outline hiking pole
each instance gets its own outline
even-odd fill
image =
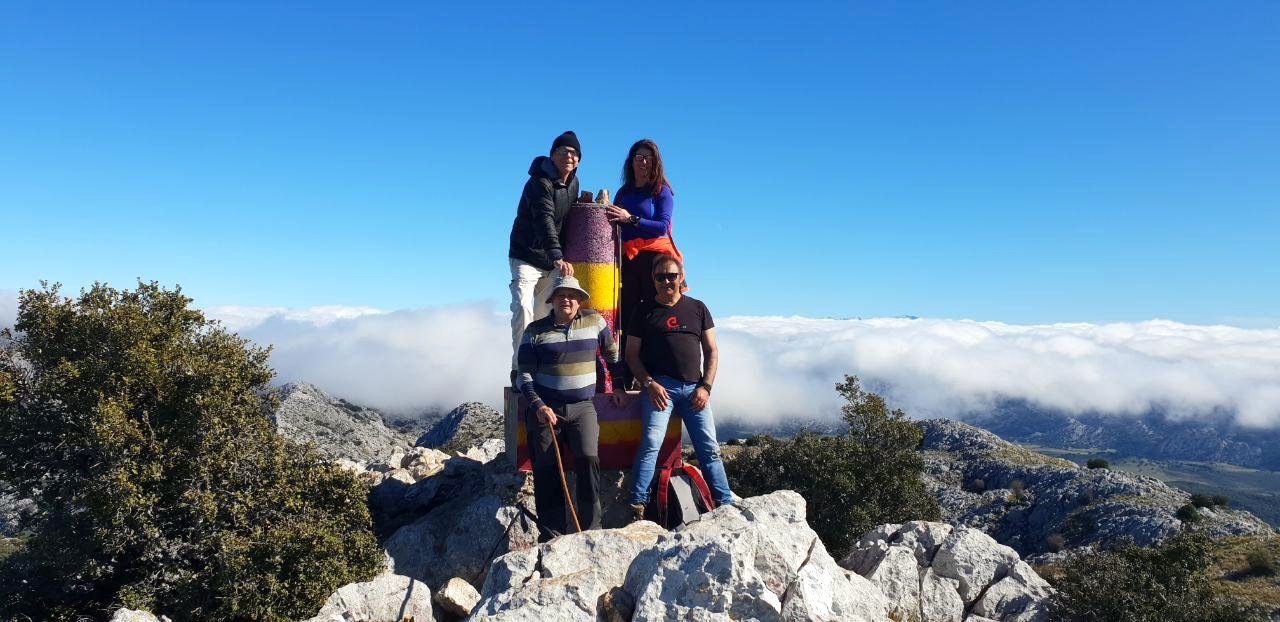
[[[551,431],[554,451],[559,475],[566,502],[575,526],[579,533],[582,529],[568,489],[566,477],[555,431],[554,425],[549,419],[547,423]]]

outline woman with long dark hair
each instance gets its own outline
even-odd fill
[[[661,255],[668,255],[684,261],[676,248],[672,236],[673,191],[666,177],[660,152],[655,142],[649,139],[641,139],[631,146],[623,165],[622,175],[623,185],[615,195],[615,204],[606,207],[610,220],[620,225],[620,234],[622,247],[621,286],[618,328],[626,330],[633,311],[640,302],[654,299],[655,286],[650,276],[654,259]]]

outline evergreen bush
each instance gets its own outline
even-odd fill
[[[311,616],[336,587],[377,574],[383,561],[371,530],[365,490],[352,474],[323,463],[313,450],[277,436],[264,415],[261,393],[272,376],[266,350],[257,348],[204,317],[179,290],[141,282],[133,292],[96,284],[74,300],[60,296],[57,285],[21,292],[15,331],[0,335],[0,476],[38,501],[39,513],[29,541],[0,566],[0,619],[66,620],[105,619],[116,606],[156,610],[186,620],[290,620]]]
[[[788,440],[759,436],[753,438],[755,448],[726,460],[725,465],[734,491],[745,497],[790,488],[805,497],[809,522],[833,556],[840,559],[863,533],[883,523],[900,523],[912,520],[937,520],[942,515],[935,499],[925,488],[920,476],[924,462],[918,449],[924,433],[899,409],[889,410],[880,396],[862,390],[856,377],[848,376],[836,388],[845,401],[841,414],[848,430],[840,436],[824,436],[805,431]]]

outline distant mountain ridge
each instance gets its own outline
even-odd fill
[[[1175,419],[1156,409],[1138,416],[1095,413],[1071,414],[1059,410],[1037,406],[1022,400],[1004,400],[988,411],[961,416],[962,420],[990,431],[1007,440],[1056,448],[1097,448],[1114,450],[1117,456],[1165,460],[1216,462],[1251,468],[1280,471],[1280,429],[1245,428],[1225,414],[1197,419]]]

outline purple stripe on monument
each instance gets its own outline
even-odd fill
[[[564,243],[563,253],[566,260],[572,262],[587,262],[605,264],[612,264],[617,261],[613,241],[613,229],[607,218],[607,214],[601,205],[579,203],[572,206],[567,216],[561,239]]]

